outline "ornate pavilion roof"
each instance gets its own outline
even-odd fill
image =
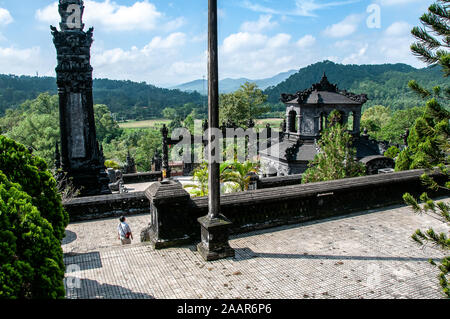
[[[281,94],[281,102],[288,104],[317,105],[320,104],[338,104],[361,105],[368,101],[367,94],[362,94],[358,95],[344,90],[339,90],[336,84],[331,84],[324,72],[324,74],[320,82],[312,85],[312,87],[306,90],[297,92],[296,94]]]

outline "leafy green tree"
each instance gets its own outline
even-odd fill
[[[118,137],[122,134],[122,130],[120,128],[118,124],[113,118],[107,106],[103,104],[95,104],[94,107],[94,112],[95,118],[97,139],[101,142],[108,143],[113,139]]]
[[[32,148],[35,155],[43,158],[51,166],[53,166],[55,148],[55,144],[59,141],[59,123],[58,96],[52,96],[47,93],[39,95],[35,100],[31,100],[24,102],[18,111],[21,114],[14,126],[4,133],[9,137],[20,143]],[[8,114],[4,119],[5,122],[10,120]],[[7,113],[11,116],[17,112]]]
[[[425,107],[415,107],[402,110],[396,110],[388,120],[388,121],[381,126],[381,130],[376,134],[376,139],[381,140],[389,141],[392,143],[403,145],[404,141],[403,137],[407,129],[410,129],[418,118],[422,116],[425,110]]]
[[[178,117],[179,117],[177,110],[173,108],[167,107],[169,108],[165,108],[162,112],[163,117],[166,119],[173,120]]]
[[[136,150],[135,161],[137,166],[140,171],[151,171],[152,160],[157,151],[162,152],[162,136],[160,132],[156,130],[146,130],[143,136],[138,141]]]
[[[52,226],[41,214],[37,207],[33,205],[34,200],[27,193],[23,191],[21,185],[12,182],[0,171],[0,293],[0,299],[47,299],[64,298],[65,294],[63,281],[65,269],[60,239],[55,237],[55,232]]]
[[[409,130],[416,120],[423,115],[425,109],[422,107],[416,107],[393,111],[390,108],[382,106],[374,106],[365,110],[361,119],[361,127],[362,129],[366,128],[371,137],[377,140],[382,140],[397,144],[404,144],[403,137],[407,128]]]
[[[396,162],[396,170],[399,171],[403,170],[425,168],[435,166],[441,163],[446,163],[448,160],[448,148],[444,147],[448,144],[448,140],[450,132],[450,125],[449,123],[450,113],[441,107],[434,97],[426,103],[426,109],[424,114],[421,118],[417,119],[410,132],[408,139],[408,147],[401,152]]]
[[[330,124],[324,131],[318,143],[320,151],[310,163],[308,168],[303,174],[302,179],[302,183],[307,183],[341,179],[351,177],[363,176],[365,173],[365,168],[363,164],[356,160],[356,150],[351,147],[352,137],[340,123],[341,119],[341,114],[335,110],[329,115],[328,120]]]
[[[390,119],[391,115],[391,111],[388,107],[377,105],[366,109],[362,115],[361,120],[361,127],[366,128],[371,132],[375,132],[380,131],[384,124]]]
[[[219,99],[220,119],[220,123],[225,122],[226,123],[231,122],[243,128],[248,128],[248,124],[249,120],[255,120],[270,109],[264,105],[267,100],[267,96],[253,83],[246,82],[245,84],[241,85],[240,89],[233,93],[225,94],[221,94]]]
[[[385,156],[389,158],[395,159],[398,155],[400,151],[396,146],[392,146],[384,153],[384,157]]]
[[[129,150],[131,156],[134,157],[138,171],[150,171],[152,159],[157,151],[161,151],[162,145],[162,136],[159,130],[150,129],[150,128],[148,129],[137,129],[125,130],[119,138],[113,140],[109,143],[104,145],[104,155],[106,160],[113,161],[122,166],[125,164],[127,155]]]
[[[24,145],[33,149],[34,154],[44,159],[51,169],[54,163],[55,144],[60,142],[59,113],[59,103],[58,96],[47,93],[43,93],[33,100],[26,100],[17,110],[7,110],[5,116],[0,119],[0,127],[3,134]],[[94,105],[94,110],[97,138],[101,142],[109,143],[112,139],[117,138],[122,134],[122,131],[112,117],[107,105]]]

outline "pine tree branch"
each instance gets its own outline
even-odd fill
[[[417,39],[418,39],[423,46],[430,50],[439,48],[439,47],[443,45],[435,38],[429,35],[425,29],[419,27],[415,27],[411,30],[411,34]]]
[[[439,58],[432,52],[424,47],[421,43],[415,43],[411,45],[411,49],[414,55],[424,62],[430,65],[436,64],[439,62]]]
[[[447,8],[442,5],[440,5],[436,3],[435,3],[431,5],[430,6],[428,10],[433,14],[439,17],[448,21],[450,21],[450,13],[447,9]]]

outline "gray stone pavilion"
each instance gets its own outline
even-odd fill
[[[309,89],[292,94],[282,94],[281,100],[286,106],[286,118],[283,125],[280,143],[273,145],[269,148],[260,152],[263,174],[269,176],[284,176],[303,173],[308,167],[308,163],[313,160],[315,156],[320,150],[317,143],[321,136],[322,131],[328,126],[327,118],[334,109],[342,114],[342,124],[352,125],[348,129],[353,137],[353,146],[357,151],[357,159],[371,158],[366,162],[372,166],[371,173],[376,167],[383,168],[392,166],[391,162],[382,155],[378,142],[370,139],[367,134],[360,135],[361,111],[363,104],[367,102],[367,95],[363,94],[358,95],[344,90],[339,90],[337,85],[330,83],[324,73],[320,82],[312,85]]]

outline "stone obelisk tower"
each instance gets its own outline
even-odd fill
[[[57,53],[57,65],[56,69],[59,100],[61,147],[61,169],[67,173],[67,177],[71,179],[73,186],[80,190],[80,196],[90,196],[108,194],[112,193],[108,187],[109,180],[105,171],[103,155],[96,137],[95,121],[94,116],[92,86],[92,68],[90,64],[90,50],[93,39],[93,27],[84,33],[82,19],[84,9],[83,0],[59,0],[59,13],[61,17],[60,31],[51,25],[53,40]]]

